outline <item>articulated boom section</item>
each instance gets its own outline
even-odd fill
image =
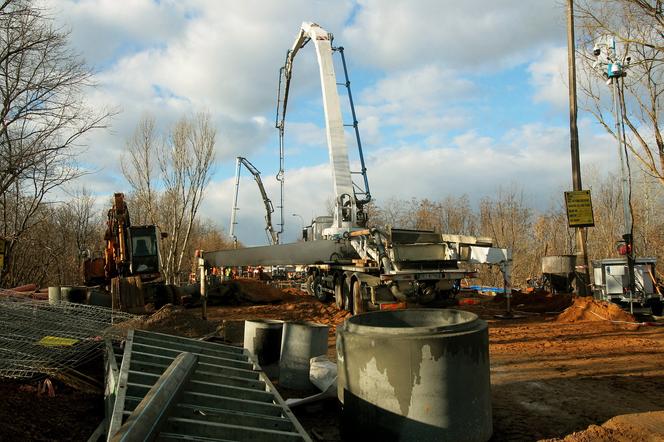
[[[258,169],[247,159],[243,157],[236,157],[236,164],[235,191],[234,195],[229,235],[233,239],[234,245],[237,245],[237,238],[235,234],[235,226],[237,223],[238,199],[240,179],[241,169],[242,164],[251,173],[258,187],[265,206],[266,213],[265,218],[266,225],[265,229],[270,243],[274,245],[279,243],[279,233],[274,230],[272,222],[272,214],[274,210],[273,204],[268,196],[260,176]]]
[[[339,96],[337,89],[338,85],[334,69],[333,60],[332,35],[316,24],[304,22],[291,49],[288,53],[285,65],[283,69],[284,91],[282,108],[277,114],[277,126],[283,134],[286,109],[294,57],[303,46],[310,41],[314,44],[318,60],[326,125],[326,134],[333,177],[335,200],[334,222],[326,231],[326,236],[337,236],[358,228],[365,223],[364,214],[359,209],[352,179]]]

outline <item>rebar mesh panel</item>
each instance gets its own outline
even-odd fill
[[[17,296],[11,291],[0,289],[0,378],[22,379],[42,374],[52,374],[65,368],[77,366],[102,353],[104,335],[110,326],[136,317],[135,315],[114,311],[108,308],[60,301],[56,303]]]

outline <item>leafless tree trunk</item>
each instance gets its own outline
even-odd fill
[[[140,123],[134,135],[127,144],[128,153],[123,162],[123,172],[133,190],[134,198],[147,209],[147,217],[150,222],[159,226],[161,230],[168,233],[168,237],[164,239],[160,257],[164,278],[169,283],[175,283],[181,271],[183,261],[196,219],[204,191],[210,179],[214,160],[214,148],[216,133],[207,114],[200,114],[192,118],[184,118],[175,124],[167,137],[159,139],[155,129],[155,122],[148,117]]]

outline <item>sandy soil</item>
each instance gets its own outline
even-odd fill
[[[473,296],[473,302],[459,307],[475,312],[489,322],[494,429],[493,441],[527,441],[544,439],[563,440],[567,442],[593,441],[664,440],[641,435],[620,415],[664,410],[664,327],[607,322],[593,314],[578,316],[578,310],[608,313],[600,306],[587,307],[569,296],[516,295],[511,306],[525,316],[521,319],[499,320],[493,316],[505,310],[505,299]],[[280,302],[260,305],[215,306],[208,309],[208,322],[200,320],[200,309],[183,310],[171,307],[142,322],[146,328],[189,336],[200,336],[219,330],[223,323],[255,318],[270,318],[288,320],[309,320],[330,325],[329,355],[334,356],[334,328],[348,316],[330,303],[324,304],[293,289],[288,289]],[[0,393],[11,399],[10,406],[14,411],[0,410],[0,440],[8,440],[6,431],[15,436],[23,429],[33,436],[42,429],[41,438],[54,440],[77,439],[80,432],[95,428],[99,420],[99,397],[85,397],[63,389],[53,398],[36,397],[36,393],[16,385],[0,384]],[[294,410],[316,440],[338,440],[339,407],[333,402]],[[70,437],[65,436],[56,421],[73,427]],[[646,414],[646,420],[657,414]]]

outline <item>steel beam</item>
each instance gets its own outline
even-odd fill
[[[141,440],[153,440],[159,432],[162,424],[166,421],[170,408],[174,406],[187,383],[189,378],[196,368],[198,357],[191,353],[180,353],[168,368],[147,393],[139,404],[129,417],[126,422],[113,437],[112,442],[125,442]]]
[[[359,257],[349,242],[342,240],[338,242],[330,240],[313,241],[238,249],[209,252],[203,252],[203,257],[209,265],[217,266],[280,265],[301,265],[334,261],[338,259],[351,259]]]

